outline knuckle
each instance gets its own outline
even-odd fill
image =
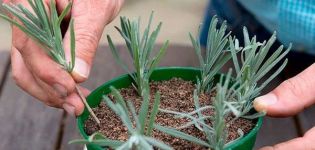
[[[53,80],[54,76],[52,75],[51,71],[46,70],[42,69],[38,69],[36,75],[42,80],[46,82],[49,81]]]
[[[35,72],[37,77],[39,78],[43,81],[50,85],[51,84],[56,83],[63,78],[59,78],[62,77],[64,73],[61,67],[57,66],[59,67],[53,67],[50,69],[45,69],[45,67],[43,66],[37,66],[36,72]]]
[[[45,101],[47,102],[43,102],[48,106],[53,107],[58,107],[55,103],[50,101]]]
[[[123,4],[124,0],[118,0],[114,1],[111,1],[111,3],[109,7],[109,9],[110,9],[112,13],[110,17],[111,20],[115,19],[114,18],[118,13]]]
[[[105,0],[105,5],[104,5],[106,9],[107,7],[107,10],[115,10],[115,9],[117,6],[117,1],[115,0],[116,1],[110,0]]]
[[[125,0],[114,0],[116,1],[110,0],[105,0],[103,4],[102,3],[103,8],[100,9],[103,10],[107,10],[105,11],[100,11],[103,12],[102,15],[103,16],[108,16],[109,18],[110,19],[111,19],[118,14],[119,11],[122,6],[122,5],[124,1]]]
[[[285,80],[282,84],[282,86],[292,94],[297,97],[303,94],[303,92],[300,86],[299,79],[295,78],[296,79],[291,78],[287,80]]]
[[[62,103],[61,103],[56,100],[52,99],[48,99],[48,100],[44,102],[47,106],[59,108],[62,106]]]
[[[43,71],[42,73],[39,73],[38,78],[49,86],[53,87],[53,90],[49,90],[48,94],[51,94],[52,97],[61,98],[67,95],[68,93],[73,91],[75,87],[75,83],[70,75],[64,72],[66,71],[57,69],[57,71],[56,72],[52,72],[46,71],[48,72]],[[60,88],[55,85],[61,85],[59,86],[63,88]]]
[[[19,85],[21,84],[21,79],[22,81],[20,74],[21,76],[21,74],[14,70],[12,72],[12,77],[16,84]]]
[[[95,49],[97,48],[98,42],[98,34],[94,31],[83,29],[78,29],[77,32],[76,41],[80,50],[77,51],[78,55],[82,55],[83,57],[87,57],[89,58],[94,56]]]
[[[15,49],[17,49],[21,54],[25,54],[27,47],[28,45],[29,47],[30,40],[31,39],[27,38],[25,34],[21,30],[14,26],[13,25],[12,36],[12,45],[14,45]]]

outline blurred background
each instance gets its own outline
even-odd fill
[[[173,44],[190,44],[190,41],[188,37],[188,32],[196,33],[199,25],[202,21],[204,10],[208,1],[206,0],[125,0],[125,4],[122,9],[119,15],[120,16],[127,16],[131,18],[136,18],[141,16],[142,24],[146,25],[151,11],[154,11],[154,20],[156,25],[159,21],[163,21],[163,25],[158,40],[158,44],[168,39]],[[0,51],[10,50],[11,40],[11,30],[9,24],[5,21],[1,19],[0,22]],[[100,44],[106,44],[107,42],[106,35],[108,34],[112,36],[114,41],[118,44],[123,42],[118,33],[113,27],[119,25],[119,18],[118,16],[115,20],[106,27]],[[3,0],[0,0],[1,4]]]

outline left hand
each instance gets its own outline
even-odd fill
[[[69,15],[66,17],[62,28],[65,29],[64,44],[65,53],[68,60],[70,60],[70,33],[67,29],[70,16],[74,19],[74,27],[76,38],[76,60],[74,69],[71,74],[62,69],[60,65],[56,63],[46,54],[42,48],[18,28],[12,25],[12,40],[11,61],[13,78],[18,86],[31,95],[48,106],[62,108],[72,115],[79,115],[84,111],[84,106],[78,94],[76,93],[75,88],[76,84],[83,82],[88,78],[89,74],[97,47],[105,26],[117,15],[122,5],[124,0],[72,0],[72,7]],[[55,0],[59,14],[69,4],[70,0]],[[31,10],[31,7],[26,0],[5,0],[2,2],[7,3],[20,4]],[[48,9],[50,4],[50,0],[43,0],[46,9]],[[81,87],[82,92],[86,95],[90,92],[89,91]]]

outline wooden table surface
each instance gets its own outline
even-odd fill
[[[11,77],[11,73],[9,53],[1,51],[0,56],[0,138],[0,150],[53,150],[57,149],[68,150],[73,150],[82,149],[82,145],[68,145],[67,142],[73,139],[80,138],[76,125],[75,118],[67,115],[63,110],[49,107],[39,102],[17,87]],[[294,117],[284,118],[273,118],[265,117],[263,125],[258,135],[255,148],[256,149],[262,146],[275,144],[301,135],[315,124],[315,107],[308,109]],[[92,90],[107,81],[117,76],[125,73],[116,63],[109,51],[108,47],[102,46],[98,50],[89,80],[82,85]],[[193,49],[189,46],[171,45],[168,49],[166,56],[163,59],[160,66],[197,66],[198,62],[194,53]],[[119,47],[119,50],[125,60],[131,62],[126,51],[123,47]],[[271,89],[281,81],[278,78],[272,85],[266,89]]]

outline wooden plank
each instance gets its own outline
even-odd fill
[[[19,89],[11,78],[8,78],[5,84],[2,95],[0,101],[0,133],[1,137],[0,144],[0,149],[7,150],[39,149],[42,150],[51,150],[55,149],[55,144],[56,144],[59,131],[60,122],[62,118],[62,110],[51,108],[39,102],[30,96]]]
[[[4,75],[5,69],[7,67],[9,59],[9,52],[7,51],[1,51],[0,49],[0,77],[2,77],[3,73]]]
[[[273,145],[275,144],[289,140],[298,136],[298,132],[296,128],[296,126],[292,117],[288,118],[277,118],[265,117],[262,127],[257,136],[255,147],[254,149],[257,149],[262,147],[263,146]]]
[[[9,52],[7,51],[0,51],[0,91],[1,93],[1,89],[4,83],[4,78],[6,77],[6,73],[8,72],[6,72],[9,66]]]
[[[62,142],[60,148],[62,150],[83,150],[83,145],[77,144],[68,144],[69,141],[76,139],[82,139],[82,138],[79,133],[79,131],[76,124],[76,120],[75,117],[69,116],[68,115],[65,119],[64,134],[63,132]]]
[[[304,111],[299,114],[298,115],[298,119],[297,117],[299,124],[300,122],[300,127],[302,131],[300,132],[304,133],[311,128],[315,126],[315,118],[314,120],[315,112],[315,105],[314,105],[309,108],[305,109]]]
[[[100,47],[97,53],[92,71],[89,80],[83,85],[90,89],[94,89],[102,84],[107,81],[117,76],[126,73],[121,68],[115,61],[112,56],[107,46]],[[169,47],[167,52],[164,58],[162,58],[160,66],[196,66],[198,62],[193,50],[191,47],[174,45]],[[78,145],[68,145],[67,142],[73,139],[81,138],[76,127],[75,118],[68,116],[65,122],[64,134],[61,147],[62,150],[71,150],[82,149],[82,146]],[[131,62],[131,60],[128,54],[126,49],[122,46],[118,46],[118,48],[123,60],[127,62]],[[127,64],[131,67],[131,63]],[[156,46],[159,47],[161,46]]]

